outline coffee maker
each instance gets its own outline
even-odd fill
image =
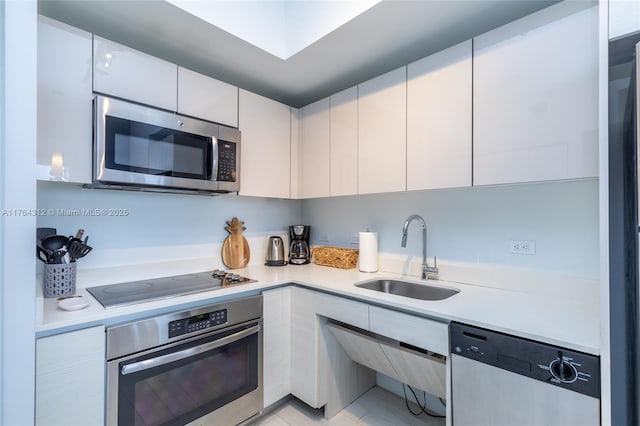
[[[310,263],[311,257],[311,252],[309,243],[310,231],[310,226],[302,225],[293,225],[289,227],[290,242],[291,241],[289,253],[289,263],[295,265],[301,265]]]

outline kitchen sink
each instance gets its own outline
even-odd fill
[[[437,301],[446,299],[460,292],[459,290],[450,288],[438,287],[420,283],[414,283],[406,281],[387,279],[376,279],[374,280],[356,283],[355,286],[366,289],[381,292],[410,298],[415,299]]]

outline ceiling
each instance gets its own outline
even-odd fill
[[[296,107],[300,107],[419,59],[558,2],[554,0],[384,0],[349,21],[286,59],[274,55],[163,0],[38,0],[39,13],[193,70]],[[261,15],[245,8],[247,22],[261,22]],[[289,16],[289,22],[296,21],[295,16]],[[307,0],[316,3],[325,0]]]

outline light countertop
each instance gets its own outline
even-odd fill
[[[438,280],[428,280],[429,285],[450,287],[460,290],[458,294],[441,301],[424,301],[358,288],[353,283],[380,277],[401,278],[416,282],[420,279],[385,272],[363,273],[355,269],[345,270],[310,264],[302,266],[291,265],[282,267],[250,266],[233,272],[257,280],[257,282],[127,306],[105,309],[83,288],[76,293],[88,298],[91,302],[88,308],[76,311],[64,311],[58,308],[56,299],[39,298],[42,305],[42,316],[35,326],[38,337],[96,325],[111,325],[169,312],[185,309],[257,293],[283,285],[293,284],[419,315],[446,322],[456,321],[507,333],[591,354],[599,354],[600,339],[599,305],[589,299],[575,299],[496,288]]]

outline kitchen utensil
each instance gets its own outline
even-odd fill
[[[93,249],[78,239],[73,239],[69,245],[68,249],[70,260],[70,262],[75,262],[76,260],[85,256]]]
[[[243,268],[249,263],[250,257],[250,250],[247,240],[242,236],[242,232],[246,229],[243,222],[234,217],[231,221],[226,221],[227,225],[224,229],[231,234],[224,240],[222,247],[222,263],[228,268],[232,269]]]
[[[40,227],[36,229],[36,237],[38,242],[49,236],[58,234],[56,228]]]
[[[267,252],[265,261],[265,265],[270,266],[284,266],[286,262],[284,254],[284,245],[281,237],[277,236],[271,236],[268,241]]]
[[[52,235],[44,238],[41,242],[42,247],[49,250],[55,251],[65,247],[68,241],[68,237],[61,235]]]
[[[52,263],[51,260],[51,256],[53,252],[50,250],[43,248],[39,242],[37,245],[37,258],[45,263]]]
[[[63,262],[63,258],[67,253],[67,251],[63,248],[53,251],[52,255],[49,257],[50,261],[49,263],[56,264],[62,264]]]

